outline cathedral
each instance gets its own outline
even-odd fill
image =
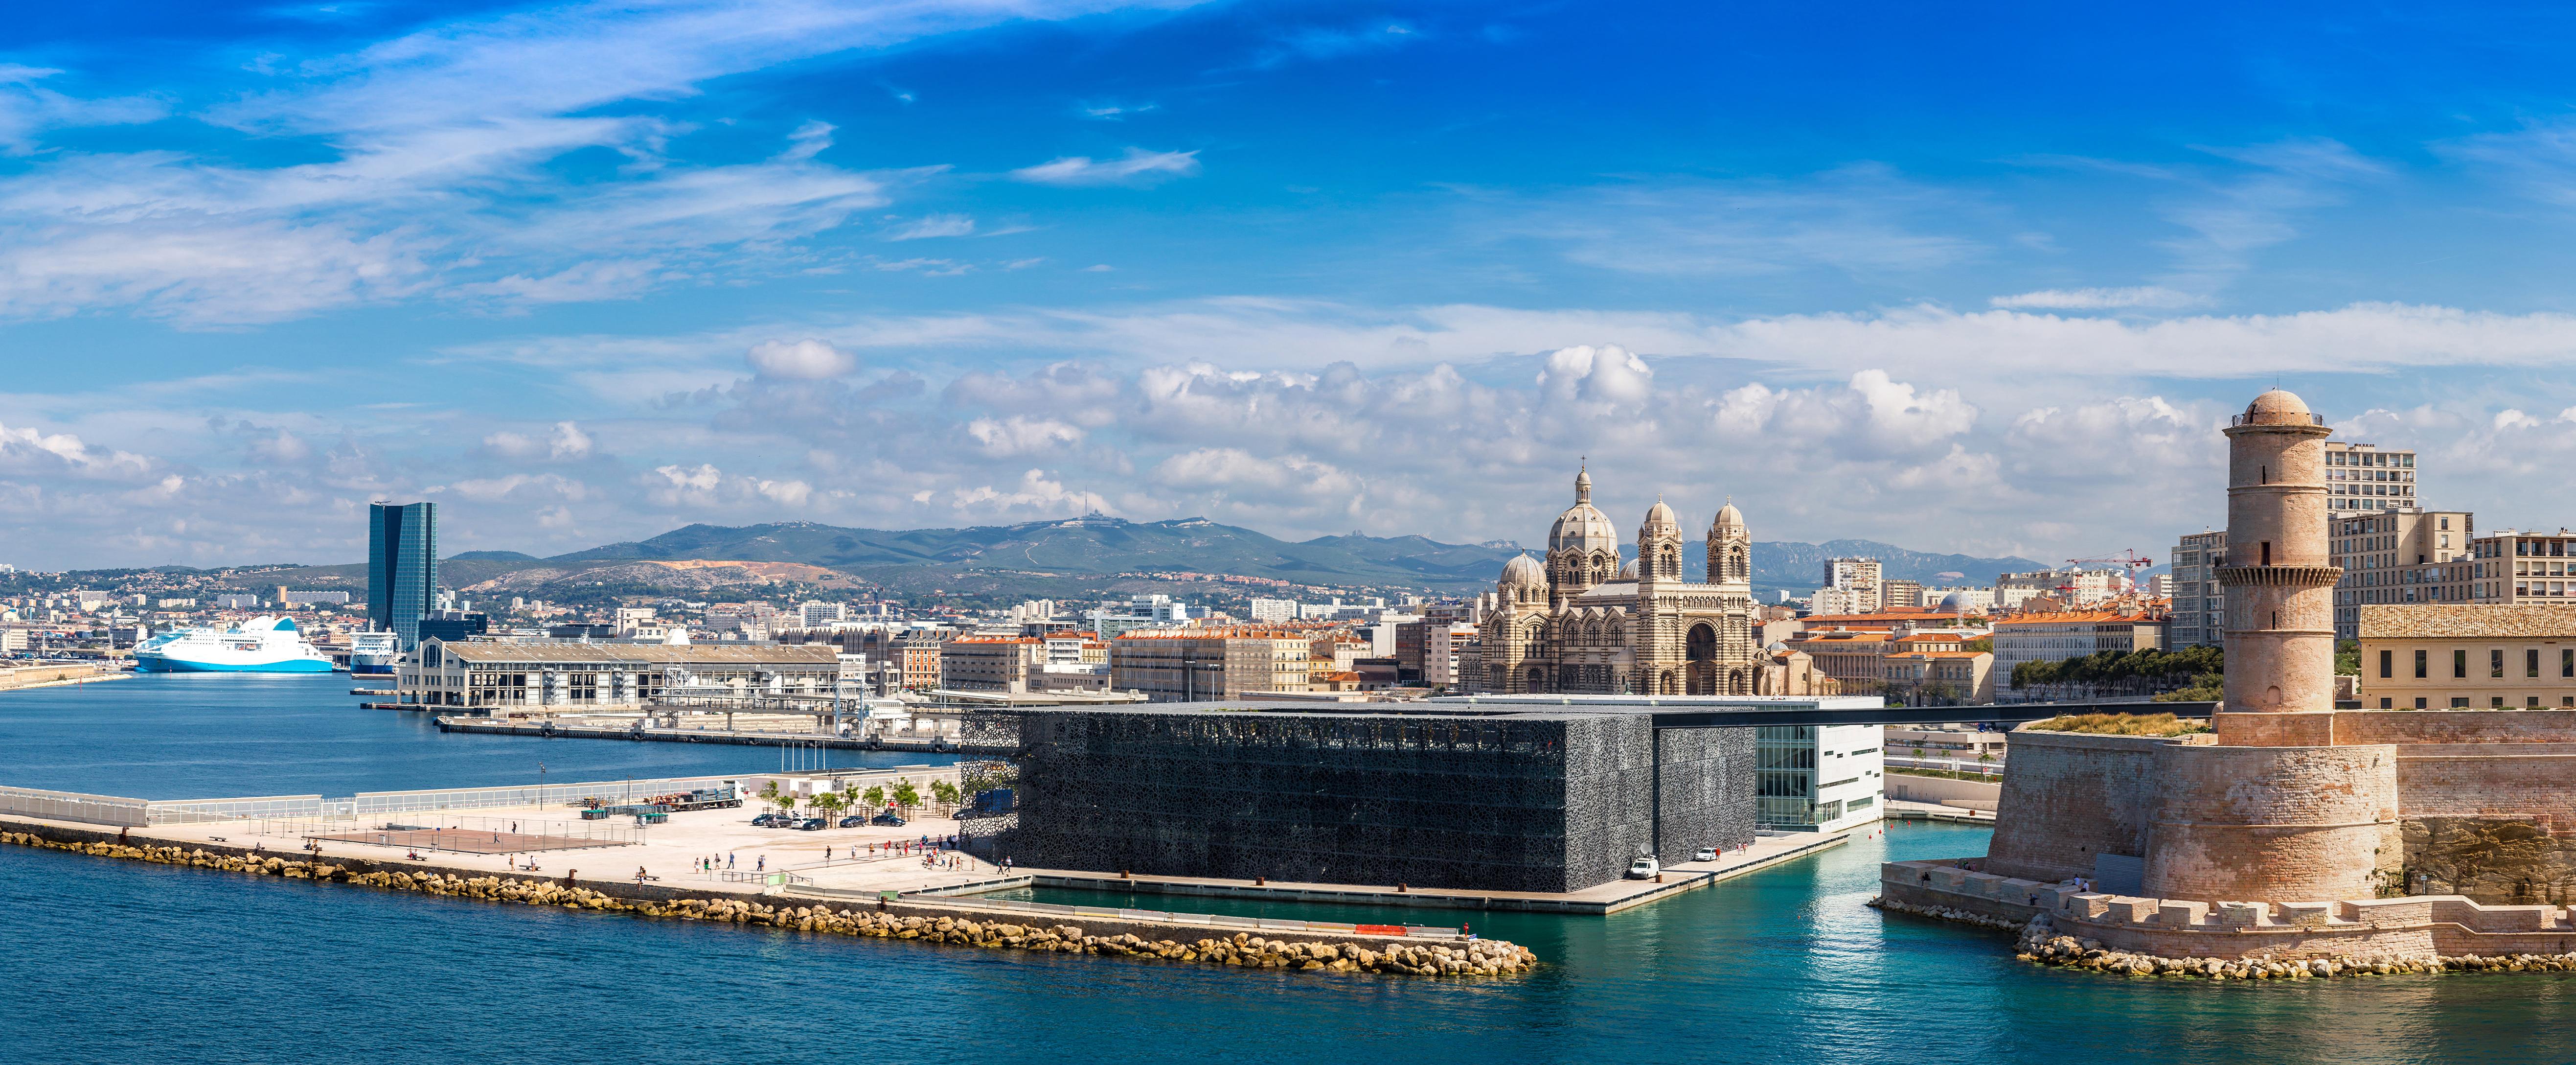
[[[1637,532],[1638,557],[1622,566],[1619,539],[1608,517],[1592,504],[1589,471],[1577,472],[1574,503],[1550,530],[1544,564],[1523,554],[1507,563],[1481,633],[1488,686],[1495,692],[1684,695],[1810,694],[1793,664],[1760,647],[1750,586],[1752,541],[1741,512],[1730,502],[1718,511],[1706,534],[1707,583],[1687,582],[1683,576],[1684,533],[1672,508],[1658,499]]]

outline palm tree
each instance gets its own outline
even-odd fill
[[[1981,765],[1981,775],[1991,776],[1991,763],[1995,760],[1992,752],[1981,748],[1978,759]]]
[[[886,788],[881,785],[871,785],[861,795],[871,809],[882,807],[886,800]]]
[[[921,797],[918,788],[907,779],[899,779],[893,791],[892,796],[896,805],[903,808],[908,818],[912,809],[920,804]]]
[[[783,814],[792,815],[797,804],[797,797],[790,793],[783,793],[778,797],[777,801]]]
[[[762,789],[757,793],[757,797],[768,807],[774,811],[778,804],[780,793],[777,782],[773,780],[765,783]]]
[[[838,813],[844,806],[843,798],[837,793],[827,792],[814,796],[809,805],[822,812],[827,820],[836,820]]]

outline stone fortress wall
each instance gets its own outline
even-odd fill
[[[2576,950],[2576,735],[2576,712],[2531,710],[2339,711],[2332,708],[2331,592],[2338,572],[2327,557],[2321,441],[2331,432],[2294,396],[2276,390],[2259,397],[2230,429],[2228,607],[2226,696],[2213,733],[2171,739],[2016,732],[1987,858],[1888,864],[1882,897],[1897,908],[1956,911],[2018,921],[2045,915],[2062,931],[2163,958],[2398,957]]]

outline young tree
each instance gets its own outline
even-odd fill
[[[905,810],[907,814],[915,807],[919,806],[921,797],[918,788],[907,779],[899,779],[892,793],[894,803]]]
[[[874,808],[882,807],[886,800],[886,789],[881,785],[871,785],[863,793],[863,797],[869,807]]]
[[[765,783],[762,789],[757,793],[757,797],[763,802],[764,806],[775,811],[781,794],[776,781],[772,780]]]
[[[930,788],[933,799],[937,802],[953,806],[958,804],[961,798],[958,786],[947,781],[939,780],[931,783]]]
[[[815,796],[809,804],[829,819],[837,819],[839,812],[844,807],[844,801],[838,793],[828,792]]]

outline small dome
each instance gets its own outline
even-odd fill
[[[1634,581],[1638,576],[1638,563],[1636,558],[1629,558],[1619,570],[1616,579]]]
[[[1500,581],[1500,587],[1546,586],[1547,581],[1545,572],[1539,563],[1524,553],[1506,562]]]
[[[2308,424],[2314,420],[2311,410],[2300,397],[2283,389],[2275,388],[2256,396],[2246,409],[2244,421],[2251,424]]]
[[[1588,467],[1579,469],[1575,483],[1576,493],[1576,501],[1581,504],[1590,502],[1592,487],[1592,482],[1588,475]]]
[[[1675,513],[1661,498],[1651,507],[1641,526],[1641,538],[1645,531],[1667,531],[1678,532],[1679,526]]]
[[[1937,609],[1946,612],[1962,612],[1970,608],[1967,595],[1963,592],[1951,592],[1939,602]]]
[[[1715,515],[1712,521],[1712,529],[1742,529],[1745,524],[1743,513],[1732,503],[1730,498]]]
[[[1773,654],[1780,654],[1788,652],[1789,648],[1785,641],[1775,641],[1766,647],[1766,651]]]

